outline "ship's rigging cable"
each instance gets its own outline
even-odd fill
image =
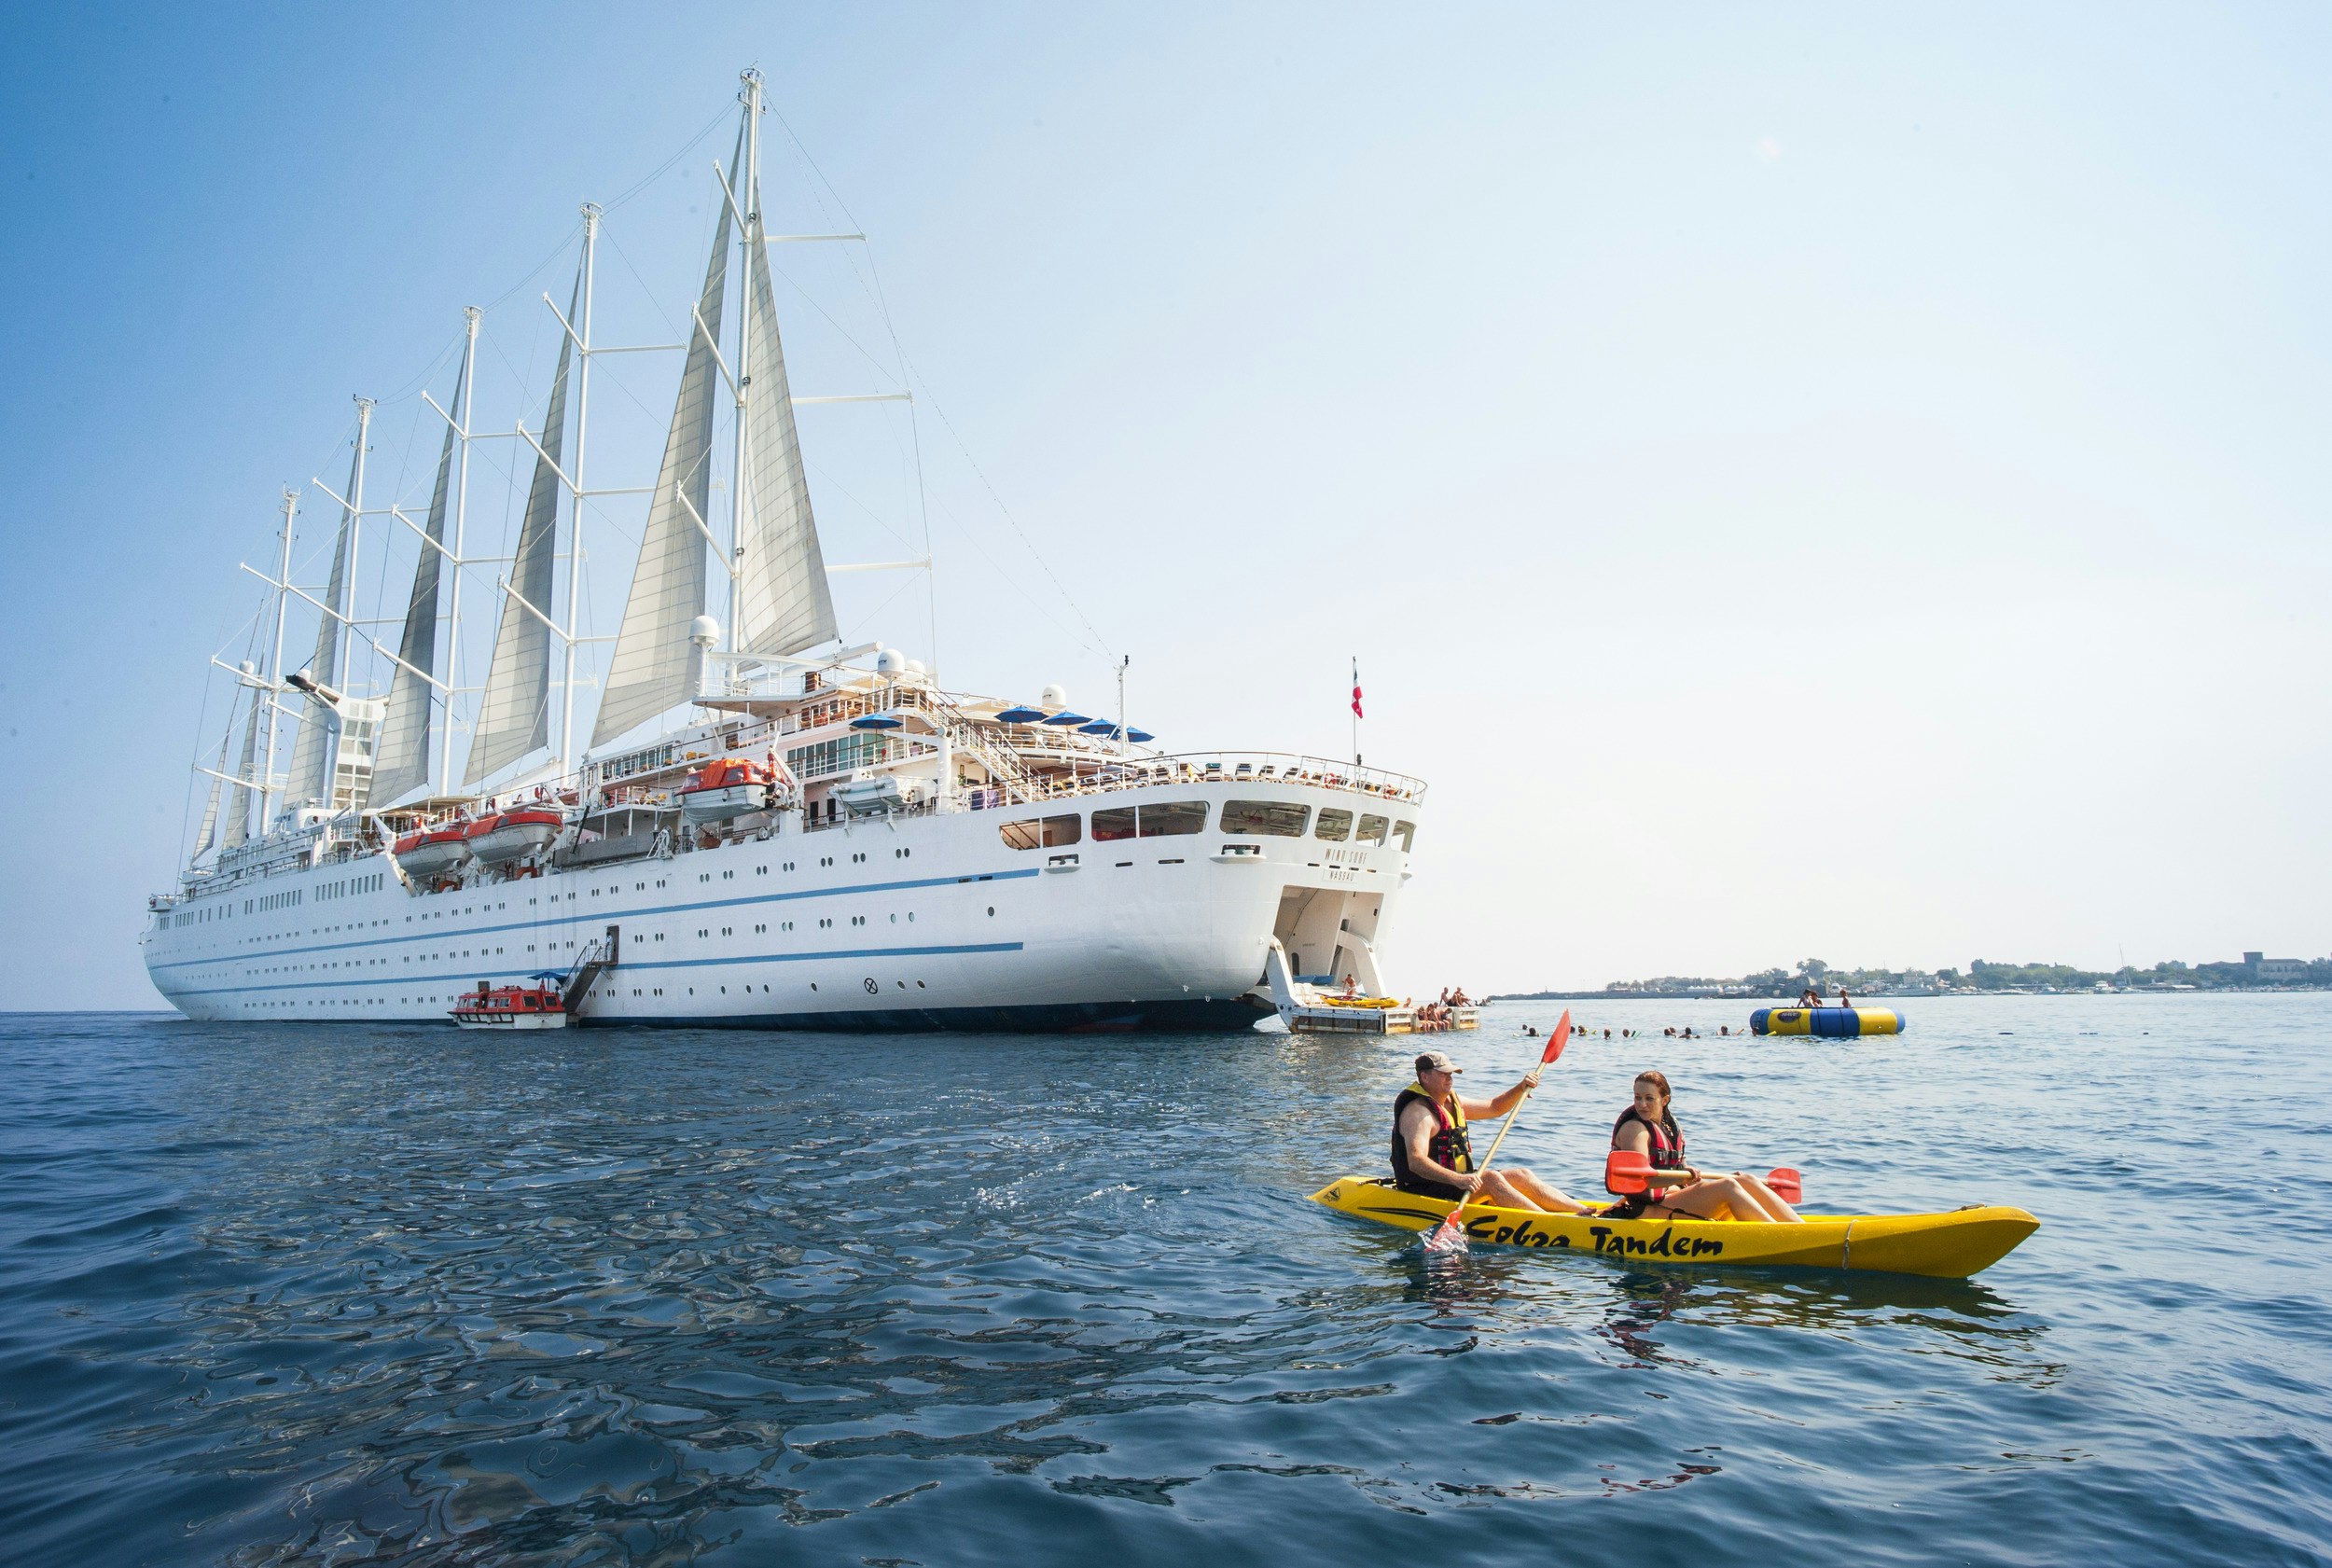
[[[733,119],[737,111],[731,106],[724,104],[700,131],[652,172],[613,200],[603,204],[603,216],[623,206],[669,171],[715,130]]]
[[[920,386],[922,396],[909,403],[910,420],[918,404],[925,397],[955,443],[960,452],[1025,548],[1092,639],[1087,645],[1108,659],[1116,657],[1082,608],[1024,531],[978,462],[930,388],[928,382],[916,373],[899,340],[881,286],[871,245],[863,242],[872,284],[862,280],[892,341],[901,381],[911,390]],[[772,107],[769,112],[775,118],[804,162],[831,199],[854,232],[864,231],[846,203],[784,116]],[[920,489],[920,438],[917,425],[918,473]],[[928,551],[928,517],[926,512],[924,525]]]

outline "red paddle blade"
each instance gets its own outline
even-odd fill
[[[1607,1156],[1604,1184],[1607,1191],[1618,1195],[1630,1195],[1645,1191],[1650,1184],[1651,1165],[1647,1155],[1634,1151],[1614,1150]]]
[[[1802,1201],[1802,1180],[1800,1172],[1792,1168],[1775,1168],[1766,1177],[1766,1186],[1784,1202],[1794,1206]]]
[[[1571,1016],[1567,1008],[1549,1036],[1548,1042],[1542,1055],[1542,1064],[1551,1064],[1557,1061],[1564,1048],[1572,1032]]]
[[[1461,1223],[1461,1215],[1464,1205],[1462,1201],[1451,1209],[1442,1221],[1426,1235],[1423,1245],[1427,1252],[1467,1251],[1464,1231]]]

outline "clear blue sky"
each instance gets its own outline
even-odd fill
[[[726,104],[741,64],[762,66],[775,104],[863,228],[925,402],[940,661],[951,684],[1025,697],[1049,679],[1104,704],[1105,649],[1133,656],[1136,718],[1177,744],[1342,749],[1346,658],[1363,659],[1369,759],[1433,781],[1395,974],[1414,987],[1586,984],[1652,972],[1730,973],[1816,954],[1835,964],[2323,954],[2332,944],[2327,498],[2332,16],[2318,7],[1451,8],[824,7],[13,9],[0,25],[0,500],[9,613],[0,619],[0,1006],[150,1005],[134,945],[145,895],[173,880],[210,653],[237,657],[278,487],[344,471],[351,393],[382,397],[375,480],[413,497],[429,460],[414,393],[473,303],[493,304],[484,422],[535,416],[550,347],[537,294],[565,295],[577,201],[611,201],[607,330],[653,337],[700,271],[715,132],[651,180]],[[919,533],[901,496],[895,411],[804,417],[835,559],[888,559]],[[804,256],[785,311],[798,392],[874,390],[881,340],[846,258]],[[594,440],[607,477],[652,456],[670,382],[642,361]],[[851,588],[858,630],[929,656],[921,587]],[[773,130],[772,226],[843,221]],[[593,570],[619,595],[632,524],[613,517]]]

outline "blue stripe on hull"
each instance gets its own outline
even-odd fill
[[[1092,1003],[907,1009],[882,1009],[685,1019],[575,1019],[576,1025],[607,1029],[686,1028],[868,1034],[950,1033],[1124,1033],[1170,1031],[1220,1033],[1250,1029],[1270,1010],[1239,1000],[1193,1001],[1175,999],[1124,1004]]]

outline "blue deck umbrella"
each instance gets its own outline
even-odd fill
[[[873,714],[859,716],[850,721],[851,728],[865,730],[888,730],[902,728],[902,721],[895,716],[886,714]]]
[[[1064,711],[1044,718],[1043,723],[1053,726],[1082,726],[1094,722],[1087,716]]]
[[[998,721],[1010,724],[1024,724],[1043,721],[1047,716],[1043,710],[1023,705],[1018,705],[1003,711],[996,715]]]
[[[1096,720],[1078,727],[1079,733],[1115,737],[1118,727],[1105,720]]]
[[[1126,738],[1135,743],[1147,743],[1156,738],[1152,733],[1130,727],[1126,732]]]

